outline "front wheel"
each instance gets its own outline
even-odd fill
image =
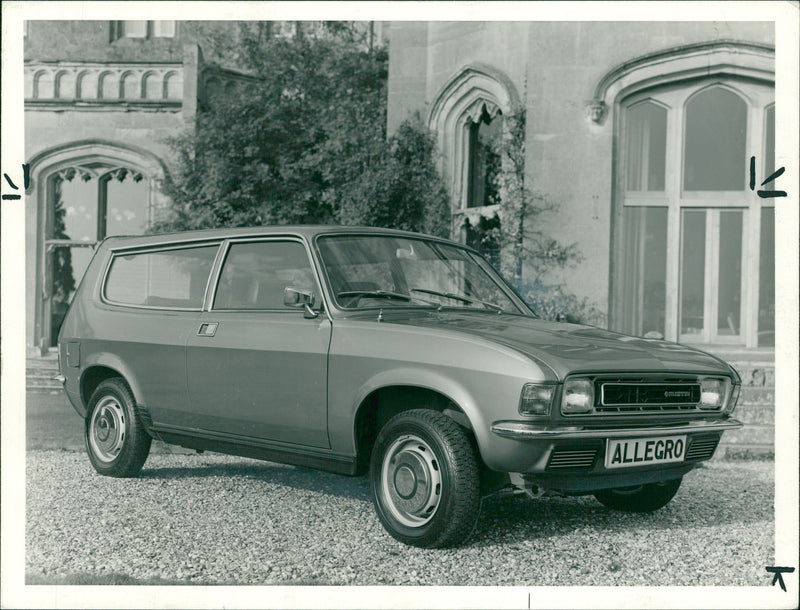
[[[606,507],[623,511],[644,513],[654,511],[663,507],[674,497],[681,485],[682,477],[674,480],[658,483],[645,484],[639,486],[598,491],[594,493],[595,498]]]
[[[137,475],[148,457],[152,439],[144,428],[136,412],[135,403],[132,393],[122,378],[111,378],[100,383],[90,399],[85,425],[85,442],[90,461],[97,472],[106,476],[121,477],[131,477]]]
[[[464,431],[450,418],[436,411],[420,409],[401,413],[390,420],[379,433],[371,458],[370,475],[374,504],[379,518],[385,528],[395,539],[410,545],[429,548],[449,546],[463,542],[471,533],[479,515],[480,501],[479,492],[480,486],[476,455]]]

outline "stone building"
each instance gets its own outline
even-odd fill
[[[391,24],[388,118],[390,131],[411,114],[419,113],[438,137],[442,172],[450,191],[455,236],[462,235],[466,220],[473,227],[480,216],[493,217],[499,206],[485,185],[491,182],[490,143],[503,136],[504,118],[521,106],[526,112],[525,159],[527,180],[534,190],[558,206],[557,212],[537,217],[540,226],[564,244],[575,243],[586,260],[555,278],[572,292],[589,298],[605,313],[611,330],[692,344],[732,361],[747,383],[740,413],[751,426],[724,439],[758,451],[771,446],[773,437],[775,298],[774,261],[774,200],[759,198],[749,185],[750,158],[755,157],[756,185],[772,173],[775,163],[774,32],[772,23],[668,22],[411,22]]]

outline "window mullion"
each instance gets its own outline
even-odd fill
[[[719,285],[719,257],[720,213],[719,209],[707,209],[705,252],[704,319],[702,341],[708,343],[717,339],[718,329],[718,310],[719,306],[717,289]]]
[[[742,240],[743,247],[742,284],[743,297],[742,320],[743,331],[742,336],[747,347],[756,347],[758,343],[758,328],[760,269],[761,203],[755,191],[748,191],[748,211],[745,215],[744,224],[746,228]],[[756,159],[756,190],[767,176],[763,173],[765,168],[766,136],[764,107],[758,106],[750,109],[748,133],[748,150]]]
[[[678,321],[680,297],[680,279],[681,225],[680,210],[681,148],[683,124],[683,113],[682,104],[678,103],[672,108],[668,115],[666,154],[665,189],[668,202],[667,257],[666,282],[665,339],[674,341],[678,341]]]
[[[107,201],[106,200],[107,190],[105,182],[106,177],[102,176],[98,176],[97,181],[97,193],[96,198],[97,212],[96,233],[95,238],[97,242],[101,241],[105,238],[106,226]]]
[[[741,326],[740,331],[741,339],[747,347],[757,347],[757,342],[759,267],[758,245],[760,240],[760,216],[752,207],[748,210],[743,211],[742,234],[742,259],[740,283],[742,294],[740,306],[740,314]],[[756,249],[752,250],[754,244],[756,245]]]

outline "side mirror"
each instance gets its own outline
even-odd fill
[[[314,297],[312,292],[291,287],[284,288],[284,297],[283,301],[285,306],[293,308],[305,308],[304,318],[316,318],[319,314],[312,309]]]

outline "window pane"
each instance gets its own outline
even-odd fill
[[[761,212],[759,283],[758,342],[758,346],[775,346],[775,341],[774,333],[775,329],[775,212],[773,207],[764,207]]]
[[[51,275],[50,296],[50,336],[51,346],[57,345],[58,334],[71,301],[94,252],[92,247],[70,247],[60,246],[54,248],[50,254]]]
[[[625,207],[623,211],[624,237],[622,331],[630,334],[664,339],[665,327],[667,233],[667,207]]]
[[[770,105],[765,112],[765,119],[766,123],[765,130],[765,148],[764,177],[762,180],[770,176],[775,170],[775,105]],[[766,188],[774,188],[768,184]]]
[[[121,35],[125,37],[145,37],[147,32],[147,21],[139,20],[133,21],[121,21],[120,23]]]
[[[499,203],[499,193],[497,181],[500,169],[500,156],[495,148],[501,137],[501,119],[498,115],[493,121],[484,109],[480,122],[470,124],[469,141],[469,178],[468,207],[480,207]]]
[[[128,304],[199,309],[202,305],[210,270],[218,249],[217,245],[158,252],[134,254],[114,257],[105,288],[105,296],[111,301]]]
[[[446,306],[453,304],[454,299],[423,291],[453,293],[493,303],[508,311],[514,311],[514,306],[500,288],[486,273],[481,264],[475,264],[479,259],[473,260],[465,250],[439,244],[429,247],[424,247],[408,240],[409,251],[414,252],[414,258],[399,258],[399,263],[410,293],[439,302]],[[403,241],[398,240],[398,244],[402,249],[406,247]],[[460,306],[465,302],[456,300],[456,304]]]
[[[717,329],[718,335],[740,335],[742,244],[743,211],[737,210],[722,210],[720,214],[718,286],[718,312]]]
[[[153,35],[156,37],[174,37],[175,33],[175,21],[153,21]]]
[[[500,256],[501,252],[500,233],[502,226],[499,216],[496,214],[491,218],[481,215],[473,225],[467,218],[464,224],[466,236],[466,244],[480,252],[495,268],[499,268],[501,263]]]
[[[704,327],[704,303],[706,210],[683,210],[682,217],[681,289],[680,334],[700,335]]]
[[[705,91],[693,97],[686,105],[684,162],[684,189],[692,191],[731,191],[744,189],[748,173],[745,147],[746,143],[747,105],[739,96],[723,88],[717,87]]]
[[[106,195],[106,235],[133,235],[142,234],[148,229],[149,195],[149,181],[145,178],[140,178],[137,183],[136,177],[141,175],[131,172],[117,174],[123,180],[113,177],[103,181]]]
[[[57,179],[54,185],[54,215],[53,238],[92,242],[97,241],[98,185],[97,180],[93,178],[87,181],[77,172],[71,180]]]
[[[315,281],[305,247],[297,242],[288,242],[273,241],[269,242],[238,244],[232,245],[224,263],[214,304],[214,309],[247,309],[251,310],[284,309],[284,288],[289,287],[314,292]]]
[[[627,170],[628,190],[637,191],[664,191],[665,175],[667,109],[650,102],[644,102],[636,105],[628,109],[626,129],[627,135]]]

